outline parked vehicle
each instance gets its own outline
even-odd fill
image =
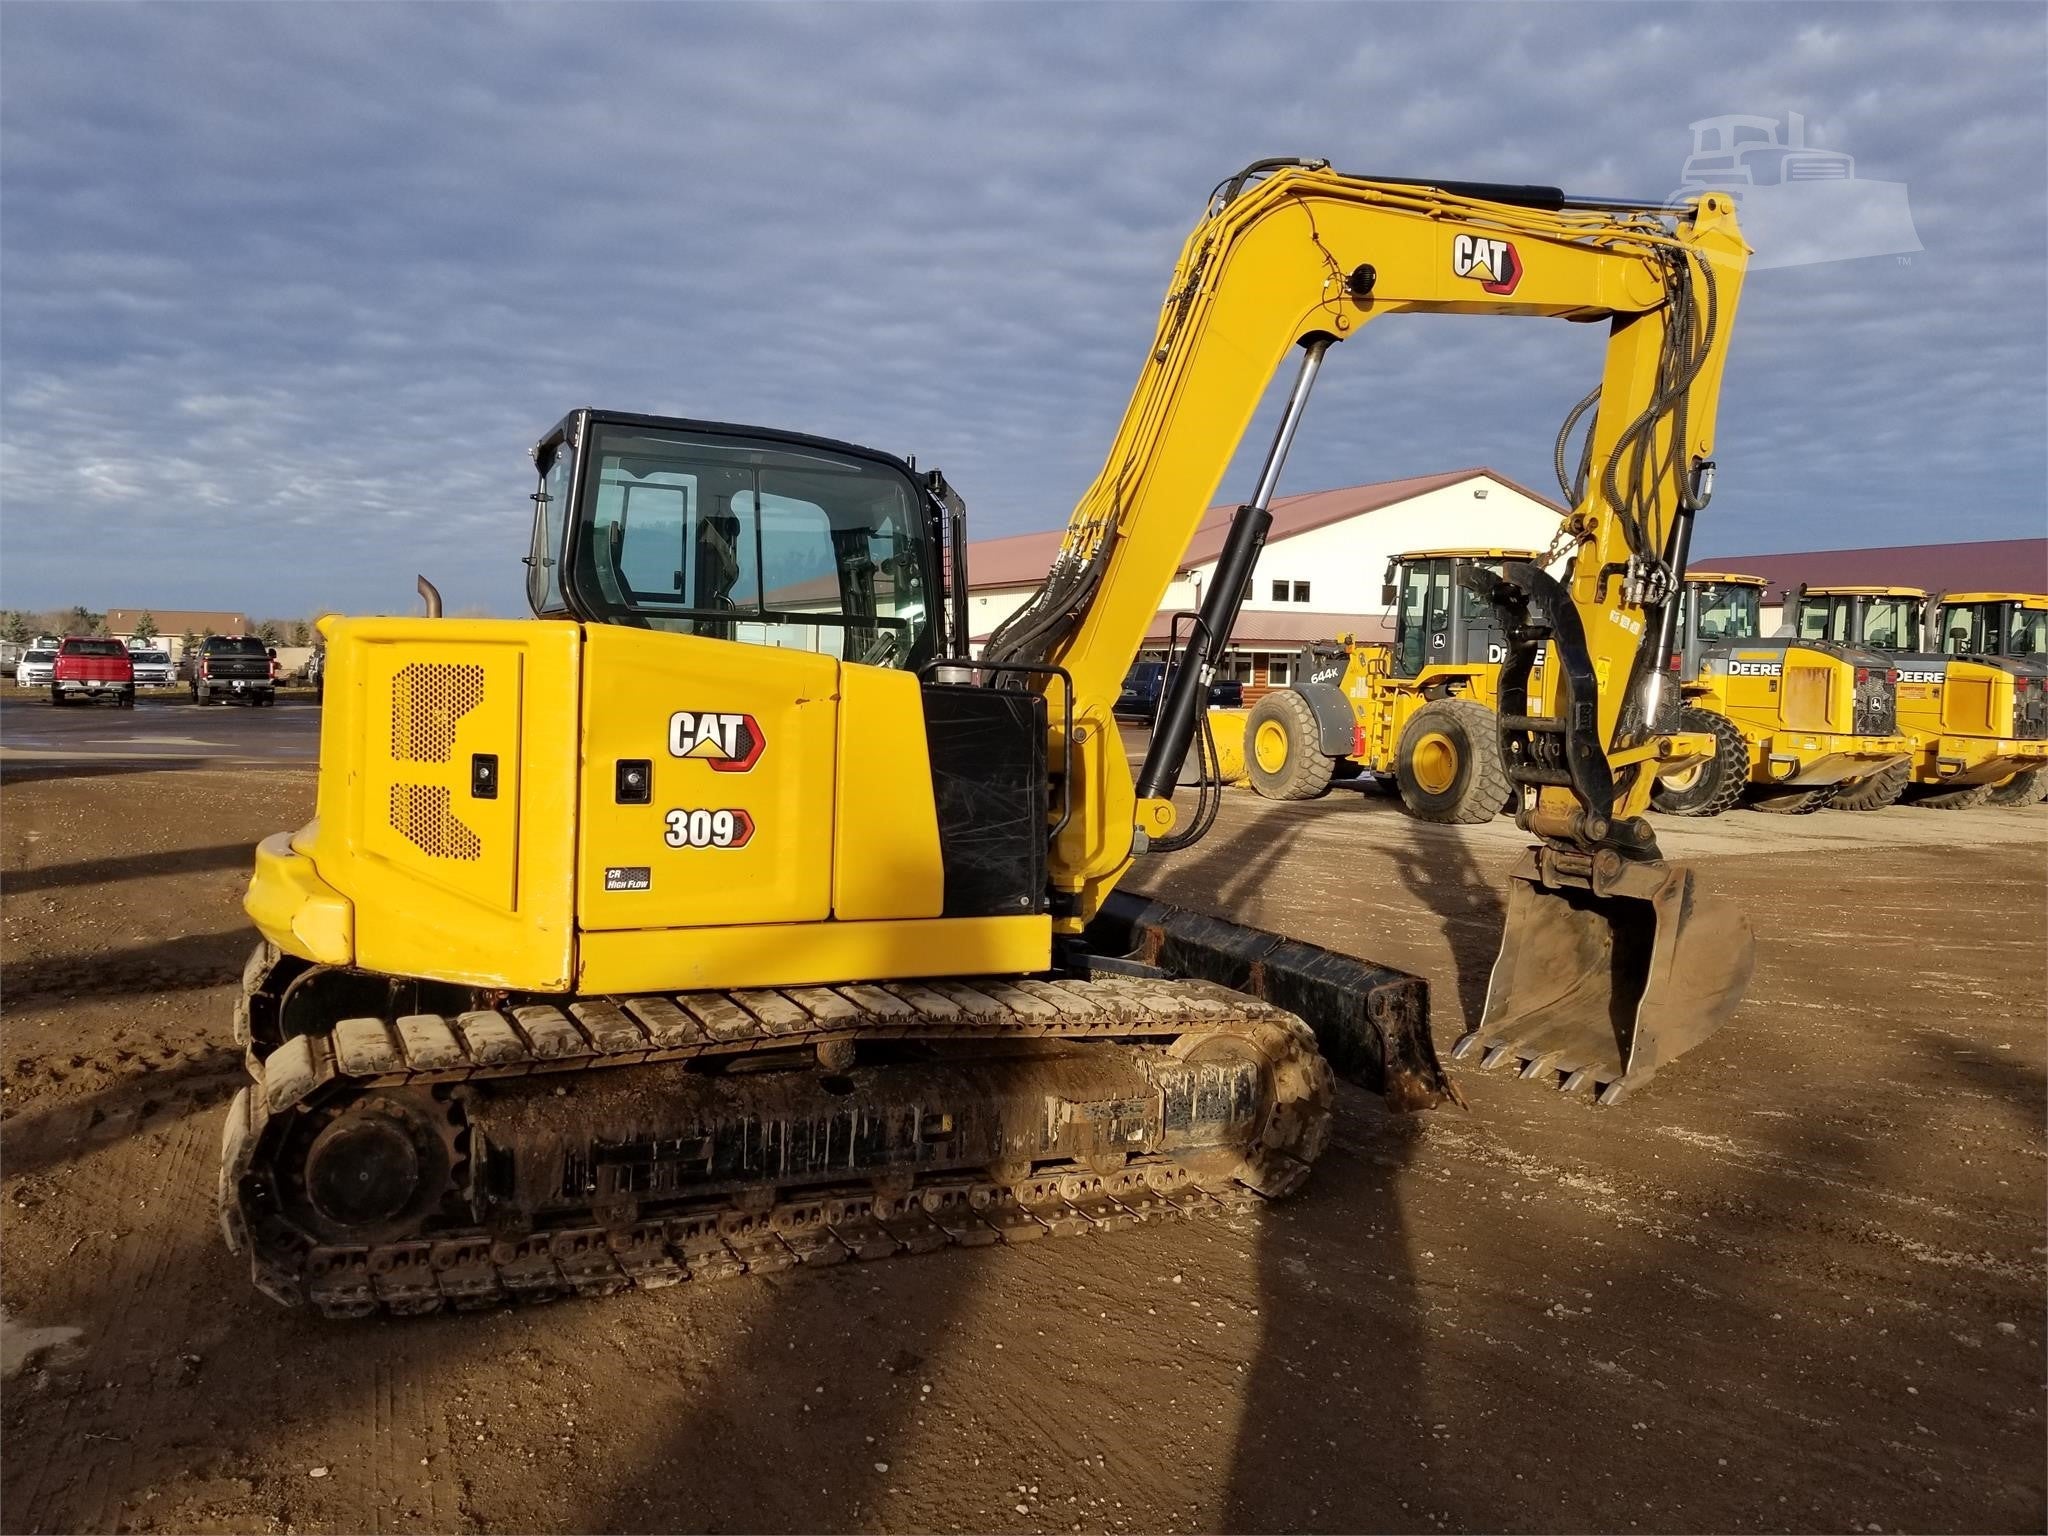
[[[130,647],[129,654],[137,687],[172,686],[176,680],[174,668],[167,650]]]
[[[51,683],[56,655],[55,647],[31,646],[23,654],[17,666],[16,679],[17,686],[24,689],[46,687]]]
[[[112,698],[123,707],[133,708],[135,700],[135,675],[128,651],[120,641],[108,638],[66,637],[57,650],[51,680],[52,705],[64,705],[82,698]]]
[[[274,662],[262,640],[253,637],[211,636],[188,649],[180,665],[195,704],[205,705],[224,699],[244,699],[254,704],[271,705],[275,702]]]
[[[1156,714],[1166,670],[1165,662],[1141,662],[1134,665],[1126,676],[1122,690],[1113,711],[1116,716],[1150,721]],[[1211,707],[1234,708],[1242,705],[1242,684],[1234,678],[1218,678],[1210,683],[1207,703]]]

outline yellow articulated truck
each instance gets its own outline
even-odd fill
[[[1877,810],[1903,800],[1935,808],[1965,809],[1984,804],[2003,788],[2007,803],[2023,803],[2044,782],[2038,771],[2048,762],[2048,724],[2040,708],[2041,662],[1971,650],[1944,652],[1929,645],[1924,632],[1929,593],[1904,586],[1801,586],[1796,594],[1794,623],[1798,636],[1857,644],[1886,655],[1898,673],[1898,720],[1915,745],[1910,759],[1837,793],[1832,804],[1846,810]],[[1985,641],[1982,622],[1957,624],[1959,647]],[[1998,600],[1979,594],[1980,605]],[[2001,628],[1992,639],[2009,638]]]
[[[1539,553],[1496,549],[1422,551],[1401,555],[1389,564],[1385,600],[1396,612],[1393,642],[1361,642],[1351,637],[1308,647],[1301,657],[1296,685],[1268,693],[1248,711],[1211,711],[1224,775],[1245,778],[1260,795],[1279,800],[1311,799],[1326,793],[1332,783],[1367,772],[1396,779],[1404,806],[1419,819],[1448,823],[1484,822],[1512,804],[1512,789],[1501,750],[1496,712],[1500,669],[1507,640],[1493,605],[1459,578],[1470,567],[1497,577],[1508,560],[1543,564]],[[1241,770],[1231,748],[1242,742]]]
[[[1712,756],[1659,779],[1651,804],[1668,815],[1713,816],[1741,802],[1763,811],[1800,815],[1821,809],[1843,788],[1859,784],[1908,761],[1913,745],[1897,723],[1897,678],[1889,658],[1846,642],[1761,635],[1762,578],[1736,574],[1696,572],[1688,574],[1675,656],[1683,683],[1679,730],[1713,733],[1720,747]]]

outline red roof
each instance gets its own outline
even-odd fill
[[[1482,466],[1279,498],[1272,503],[1273,523],[1269,544],[1410,499],[1481,475],[1557,510],[1561,517],[1567,509],[1491,469]],[[970,584],[973,589],[1037,586],[1045,577],[1066,533],[1063,528],[972,542],[968,553]],[[1231,516],[1236,511],[1235,504],[1213,507],[1205,514],[1192,537],[1180,568],[1185,569],[1209,563],[1220,556]]]
[[[1694,569],[1720,574],[1757,576],[1769,583],[1766,601],[1775,602],[1802,584],[1879,585],[1916,587],[1930,592],[1995,591],[2048,592],[2048,538],[2018,539],[1754,555],[1698,555],[1690,563]]]
[[[1391,639],[1392,622],[1376,615],[1340,614],[1298,610],[1261,610],[1245,609],[1240,612],[1230,638],[1232,649],[1293,648],[1317,641],[1331,641],[1348,633],[1366,641]],[[1147,630],[1146,644],[1164,644],[1169,636],[1172,613],[1161,611]],[[1184,620],[1179,634],[1185,640],[1189,626]]]
[[[1292,610],[1245,610],[1241,611],[1229,643],[1236,650],[1293,650],[1314,641],[1331,641],[1348,634],[1367,641],[1391,639],[1392,622],[1379,616]],[[1149,646],[1165,646],[1170,636],[1174,611],[1162,610],[1156,614],[1143,643]],[[1179,630],[1180,638],[1185,640],[1190,626],[1184,619]],[[986,642],[988,635],[975,635],[972,642],[978,646]]]

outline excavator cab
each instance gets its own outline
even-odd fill
[[[816,653],[851,662],[914,671],[939,651],[941,505],[909,464],[853,445],[750,428],[584,410],[564,418],[532,451],[538,475],[526,590],[533,614]]]

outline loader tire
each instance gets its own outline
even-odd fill
[[[1313,712],[1301,694],[1289,688],[1268,693],[1253,708],[1246,722],[1245,757],[1247,773],[1254,789],[1264,797],[1279,800],[1303,800],[1320,797],[1328,791],[1335,769],[1335,758],[1319,749],[1320,732]]]
[[[1815,813],[1825,807],[1834,791],[1832,785],[1812,789],[1784,788],[1762,789],[1755,791],[1747,801],[1749,809],[1784,815],[1803,815]]]
[[[1450,698],[1429,702],[1414,714],[1403,731],[1396,752],[1396,778],[1404,805],[1419,820],[1446,824],[1476,824],[1490,821],[1508,800],[1511,788],[1501,750],[1496,712],[1470,699]]]
[[[1733,722],[1713,711],[1691,706],[1680,709],[1676,726],[1677,731],[1709,733],[1717,740],[1714,758],[1672,776],[1659,778],[1651,792],[1650,806],[1661,813],[1689,817],[1714,817],[1730,809],[1740,800],[1748,778],[1750,757],[1747,742]]]
[[[1910,763],[1902,761],[1890,765],[1875,773],[1837,788],[1830,801],[1833,808],[1849,811],[1869,811],[1880,810],[1897,803],[1908,787],[1911,772]]]
[[[2017,807],[2035,804],[2048,797],[2048,770],[2034,769],[2022,771],[1994,786],[1986,803],[2002,806]]]
[[[1997,786],[1988,784],[1944,790],[1936,789],[1911,795],[1909,803],[1929,808],[1945,810],[1962,810],[1975,808],[1986,803]]]

